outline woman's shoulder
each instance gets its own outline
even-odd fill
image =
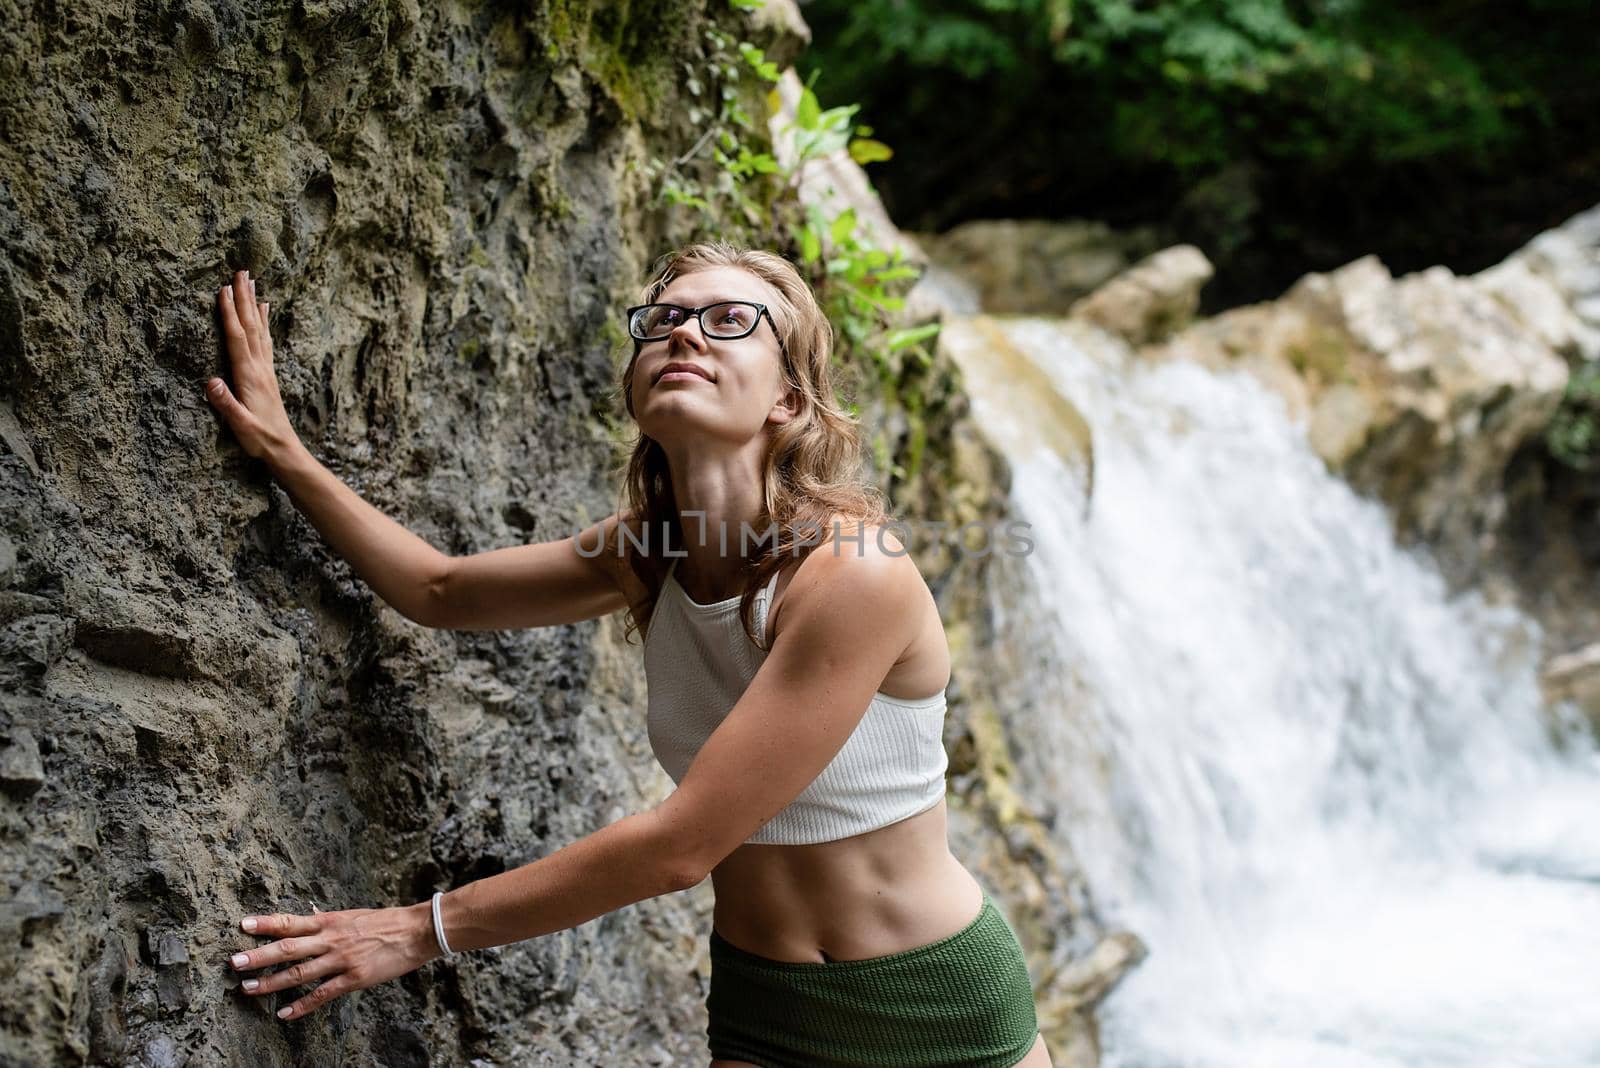
[[[793,568],[787,582],[780,578],[780,585],[793,586],[798,596],[831,598],[837,594],[860,596],[870,590],[874,596],[910,596],[927,586],[910,552],[893,531],[889,519],[875,522],[836,516],[837,525],[831,522],[818,543]]]
[[[771,644],[776,644],[786,625],[816,609],[829,618],[867,600],[876,608],[902,606],[893,612],[893,618],[910,623],[913,634],[898,652],[897,663],[905,657],[928,628],[921,612],[938,613],[930,592],[909,552],[883,523],[861,522],[851,519],[835,534],[831,526],[819,543],[795,564],[786,566],[776,586],[769,630]],[[890,627],[879,634],[885,641],[893,641]]]
[[[907,547],[895,532],[896,528],[904,531],[906,525],[888,516],[875,520],[860,519],[836,514],[831,520],[817,548],[838,556],[852,555],[859,559],[869,559],[880,561],[876,566],[885,566],[880,562],[887,559],[904,559],[910,568],[904,566],[892,568],[894,573],[918,572]]]

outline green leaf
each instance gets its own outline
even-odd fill
[[[804,129],[813,131],[817,128],[820,116],[820,107],[814,93],[808,88],[803,91],[799,101],[796,113],[796,121]]]
[[[895,351],[931,338],[938,334],[941,327],[940,323],[934,322],[911,328],[900,329],[892,331],[887,335],[887,344],[890,351]]]
[[[848,148],[851,158],[859,165],[890,159],[893,155],[892,149],[881,141],[865,138],[858,138],[849,142]]]
[[[802,259],[807,263],[814,263],[819,258],[821,250],[819,237],[815,229],[808,225],[804,229],[801,235],[801,249]]]
[[[856,224],[855,208],[851,207],[842,212],[833,222],[830,228],[830,238],[836,244],[844,242],[852,233]]]
[[[751,68],[755,70],[758,76],[768,81],[777,81],[780,75],[775,63],[765,59],[763,51],[745,42],[741,42],[740,49],[742,55]]]

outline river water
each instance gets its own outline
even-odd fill
[[[1537,684],[1540,633],[1532,620],[1472,593],[1452,597],[1425,552],[1396,546],[1385,510],[1329,474],[1277,397],[1243,373],[1217,373],[1189,363],[1148,364],[1080,327],[1044,320],[954,320],[945,330],[983,423],[1013,464],[1012,509],[1030,524],[1033,552],[1009,562],[1011,587],[997,588],[992,606],[1007,642],[1026,647],[1018,705],[1026,711],[1019,771],[1085,872],[1101,919],[1140,935],[1150,952],[1101,1006],[1106,1068],[1364,1068],[1600,1065],[1600,754],[1571,708],[1544,709]],[[1082,412],[1093,441],[1092,494],[1064,423],[1060,397]]]

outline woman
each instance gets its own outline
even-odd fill
[[[625,609],[644,634],[651,746],[678,786],[667,799],[529,864],[401,908],[248,917],[243,929],[278,940],[233,958],[238,971],[299,962],[243,985],[254,995],[322,981],[278,1015],[297,1019],[342,994],[402,975],[443,954],[501,945],[575,926],[632,903],[713,879],[712,975],[707,1004],[712,1065],[1049,1065],[1020,948],[1007,920],[947,846],[942,729],[950,659],[936,604],[903,546],[884,530],[876,495],[854,479],[860,436],[836,403],[829,373],[832,330],[805,282],[781,256],[716,243],[692,246],[665,258],[628,320],[635,350],[622,375],[622,399],[641,432],[625,472],[631,504],[573,538],[453,558],[441,554],[366,503],[312,458],[290,427],[275,386],[267,313],[243,271],[220,297],[239,396],[214,379],[207,393],[251,456],[263,457],[319,531],[390,604],[416,622],[434,627],[492,629],[568,624]]]

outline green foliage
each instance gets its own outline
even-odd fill
[[[1514,132],[1508,113],[1519,101],[1514,85],[1496,84],[1482,57],[1403,5],[1357,0],[1196,0],[1155,4],[1121,0],[816,0],[806,8],[818,41],[803,62],[825,72],[830,91],[860,100],[894,95],[911,108],[936,110],[945,97],[918,83],[986,80],[1007,86],[1003,100],[1024,111],[1038,104],[1041,92],[1106,121],[1105,141],[1117,158],[1131,163],[1171,165],[1190,175],[1244,156],[1330,157],[1367,152],[1392,161],[1424,156],[1446,149],[1482,152],[1502,143]]]
[[[1600,361],[1591,361],[1578,368],[1571,376],[1560,406],[1545,432],[1546,444],[1553,456],[1574,469],[1587,472],[1600,471]]]
[[[870,137],[872,128],[853,122],[859,104],[822,108],[810,83],[803,87],[793,121],[782,130],[793,137],[791,158],[782,164],[773,153],[768,123],[752,121],[746,102],[764,97],[765,119],[779,115],[778,68],[755,46],[711,25],[705,30],[706,62],[701,68],[685,64],[685,86],[695,102],[685,114],[689,122],[705,129],[691,150],[669,163],[653,158],[649,170],[660,202],[696,210],[695,239],[704,234],[784,251],[809,281],[836,332],[835,360],[842,365],[873,369],[881,381],[891,383],[905,360],[931,362],[928,343],[938,325],[898,331],[892,325],[904,302],[903,292],[918,273],[899,250],[880,249],[851,207],[828,211],[800,200],[799,175],[806,163],[844,151],[861,166],[892,158],[892,148]],[[690,169],[708,146],[712,167]],[[760,1],[729,0],[731,7],[748,8]]]
[[[796,154],[788,173],[790,197],[778,207],[821,304],[837,332],[836,356],[839,360],[875,368],[881,381],[891,385],[899,364],[893,353],[914,345],[911,355],[926,362],[932,356],[917,343],[931,337],[937,328],[910,337],[890,326],[904,303],[905,282],[915,279],[919,271],[907,262],[898,248],[889,251],[878,246],[851,206],[831,214],[814,204],[801,204],[797,191],[799,172],[806,162],[844,151],[856,160],[886,158],[893,154],[889,147],[866,137],[872,128],[852,123],[859,104],[823,109],[810,84],[803,87],[791,126]]]

